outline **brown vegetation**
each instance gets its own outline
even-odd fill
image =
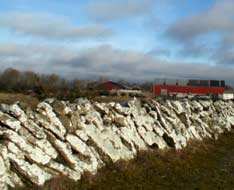
[[[21,105],[26,107],[35,108],[36,106],[39,102],[39,100],[35,97],[29,96],[31,95],[26,95],[19,93],[0,93],[0,103],[7,104],[12,104],[16,102],[20,102]]]
[[[73,81],[66,80],[54,74],[48,75],[40,75],[30,71],[22,72],[19,71],[14,69],[8,69],[1,73],[0,76],[0,92],[15,93],[28,94],[36,96],[40,99],[43,99],[49,97],[56,97],[60,99],[71,99],[81,95],[80,93],[83,88],[85,88],[81,85],[85,85],[79,80],[71,80]]]

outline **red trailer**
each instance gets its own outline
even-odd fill
[[[223,94],[225,90],[225,83],[224,81],[206,80],[175,80],[169,79],[171,80],[163,79],[165,80],[159,79],[161,80],[156,81],[154,87],[154,94],[157,95],[163,95],[168,96],[174,94],[184,94],[203,95],[214,95]]]

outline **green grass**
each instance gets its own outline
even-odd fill
[[[171,150],[167,151],[161,151],[141,152],[137,158],[128,162],[122,161],[115,164],[111,164],[99,170],[98,174],[94,176],[87,174],[83,176],[81,182],[74,182],[63,177],[58,178],[47,182],[44,188],[39,188],[37,189],[50,190],[214,190],[219,189],[230,190],[234,189],[234,133],[230,133],[221,136],[218,141],[210,140],[206,140],[202,142],[191,142],[188,147],[180,151]],[[29,187],[23,189],[31,190],[35,190],[35,187]]]

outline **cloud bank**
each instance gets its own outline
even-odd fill
[[[90,17],[100,21],[109,21],[126,18],[136,17],[140,16],[145,15],[151,11],[153,4],[154,0],[143,0],[145,1],[139,0],[120,0],[116,1],[112,0],[99,0],[89,4],[87,10],[89,14]]]
[[[26,36],[39,37],[47,39],[69,40],[90,39],[101,39],[109,37],[114,33],[110,28],[105,27],[101,25],[95,24],[76,25],[69,21],[69,19],[63,16],[44,14],[20,13],[8,13],[10,14],[0,15],[0,27],[5,28],[11,31],[11,32]]]
[[[222,1],[216,1],[216,3],[207,10],[205,11],[194,14],[178,20],[169,27],[164,35],[169,38],[182,45],[181,54],[187,56],[210,56],[216,63],[223,64],[234,64],[234,56],[232,56],[234,53],[233,49],[234,45],[234,21],[233,23],[234,15],[234,4],[232,0],[224,0]]]
[[[26,46],[14,45],[12,44],[13,49],[5,46],[0,46],[1,52],[6,52],[7,54],[11,54],[11,58],[8,56],[3,57],[4,53],[0,53],[0,57],[2,56],[1,66],[9,65],[19,69],[32,69],[44,73],[48,73],[48,67],[50,72],[55,72],[68,78],[97,78],[100,76],[104,76],[113,79],[122,79],[140,81],[153,80],[159,77],[194,78],[215,79],[224,79],[230,82],[234,82],[233,75],[234,69],[232,68],[228,69],[219,65],[210,65],[202,63],[184,62],[171,62],[162,60],[149,54],[131,50],[122,50],[109,45],[103,45],[91,48],[89,48],[77,51],[67,48],[62,48]],[[37,55],[32,54],[30,53],[37,51]],[[22,61],[22,56],[24,56],[24,61]]]

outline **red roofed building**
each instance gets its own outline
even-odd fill
[[[100,85],[101,87],[101,89],[109,91],[114,90],[126,89],[127,87],[124,86],[118,83],[112,81],[109,81],[105,82]]]

